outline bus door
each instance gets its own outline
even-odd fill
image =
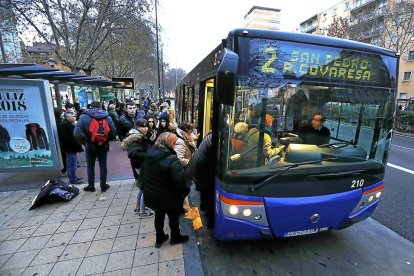
[[[210,79],[206,81],[204,89],[204,104],[203,125],[203,131],[202,136],[204,137],[212,128],[212,120],[213,112],[212,114],[213,106],[213,99],[214,83],[214,79]]]

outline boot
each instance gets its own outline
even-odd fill
[[[187,235],[180,235],[182,234],[175,236],[173,237],[172,235],[170,242],[171,245],[181,244],[187,242],[189,240],[189,236]]]
[[[168,240],[169,236],[168,234],[164,234],[162,235],[157,235],[156,237],[156,241],[155,246],[156,248],[160,248],[164,242]]]

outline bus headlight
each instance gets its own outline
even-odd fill
[[[381,196],[381,192],[377,192],[376,194],[376,198],[379,198]]]
[[[244,210],[243,211],[243,215],[246,217],[250,216],[252,213],[251,209],[246,209]]]
[[[233,205],[229,207],[229,213],[233,215],[237,215],[239,211],[238,207],[237,207]]]
[[[384,188],[384,184],[382,182],[379,186],[378,184],[375,188],[367,188],[363,189],[362,195],[361,198],[358,203],[354,209],[351,213],[351,215],[363,209],[368,207],[378,201],[381,195]]]

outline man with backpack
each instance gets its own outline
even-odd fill
[[[80,116],[78,123],[76,125],[74,132],[74,136],[79,143],[85,145],[85,153],[87,165],[88,181],[88,185],[83,190],[90,192],[95,192],[95,188],[94,184],[95,180],[95,175],[94,168],[96,159],[98,159],[100,171],[100,183],[101,191],[104,192],[109,189],[110,185],[106,183],[107,177],[107,154],[109,150],[109,141],[116,139],[116,129],[112,120],[106,111],[102,110],[100,102],[96,101],[92,101],[90,109]]]

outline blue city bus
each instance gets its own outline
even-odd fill
[[[177,122],[187,121],[195,124],[202,137],[211,130],[215,160],[212,184],[214,191],[215,238],[219,240],[235,240],[298,236],[336,229],[343,229],[369,217],[378,205],[384,185],[384,174],[392,135],[396,105],[398,55],[393,51],[367,44],[335,38],[298,33],[248,29],[235,29],[229,33],[227,38],[180,81],[175,94]],[[311,124],[315,114],[320,115],[328,134],[326,143],[310,143],[300,136],[301,129]]]

